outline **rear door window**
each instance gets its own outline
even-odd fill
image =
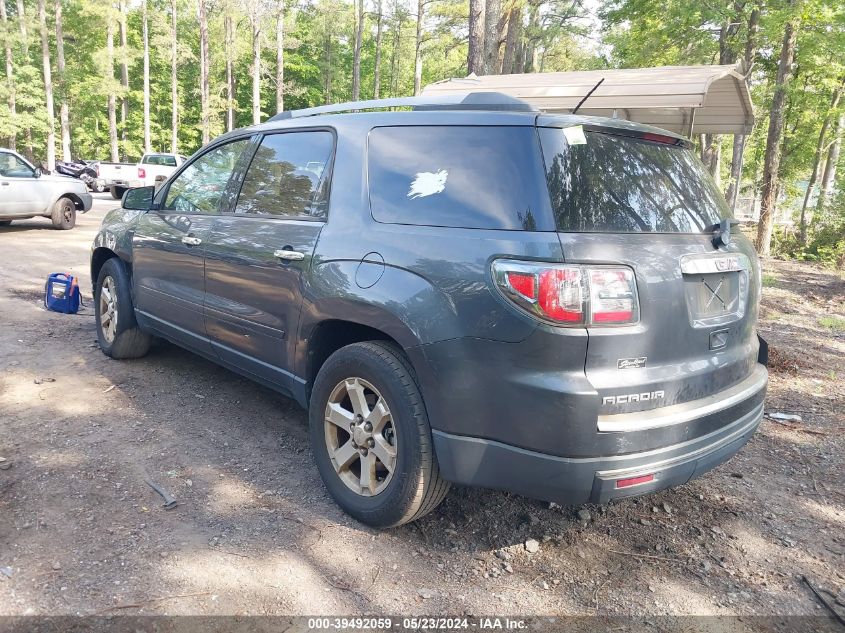
[[[146,164],[162,166],[175,167],[176,165],[176,157],[169,155],[145,155],[142,160],[142,164]]]
[[[296,217],[323,219],[326,214],[327,197],[324,185],[326,172],[332,155],[334,144],[333,133],[326,131],[304,131],[269,135],[264,137],[247,170],[234,213],[245,215]]]
[[[543,164],[535,128],[511,126],[408,126],[375,128],[370,132],[368,150],[368,172],[371,209],[374,220],[384,223],[487,229],[554,231],[544,176]]]
[[[707,232],[722,218],[731,214],[723,196],[710,175],[693,151],[679,146],[632,137],[586,131],[586,143],[569,145],[561,128],[541,128],[540,133],[553,212],[558,230],[568,232],[643,232],[698,233]]]

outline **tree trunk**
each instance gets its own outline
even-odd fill
[[[845,112],[839,116],[834,134],[834,139],[829,150],[821,182],[821,187],[817,205],[818,212],[822,212],[828,205],[836,176],[837,164],[839,161],[843,136],[845,133]]]
[[[326,104],[331,103],[332,95],[332,55],[333,51],[332,44],[332,33],[330,29],[329,16],[327,12],[325,16],[324,49],[325,68],[324,85],[324,100]]]
[[[0,24],[4,37],[6,80],[9,93],[8,100],[8,106],[13,124],[16,120],[16,99],[13,60],[13,53],[7,29],[8,21],[6,5],[6,0],[0,0]],[[16,128],[10,132],[8,139],[8,148],[16,152]]]
[[[232,14],[227,10],[224,16],[224,47],[225,63],[226,85],[226,131],[232,131],[235,127],[235,112],[234,57],[234,28]]]
[[[467,66],[467,74],[484,75],[484,6],[485,0],[470,0],[469,5],[469,36]]]
[[[62,160],[68,162],[72,160],[68,97],[65,81],[65,61],[62,10],[62,0],[56,0],[54,5],[56,38],[58,81],[60,88],[60,117]]]
[[[106,80],[108,87],[108,112],[109,126],[110,156],[111,162],[119,162],[119,154],[117,130],[116,99],[114,88],[114,26],[111,16],[107,16],[107,57]]]
[[[55,119],[53,89],[50,52],[47,24],[45,0],[38,0],[38,10],[42,51],[43,76],[45,93],[47,126],[46,148],[47,170],[51,173],[55,171],[56,156],[55,141]]]
[[[526,44],[524,55],[524,62],[522,72],[529,73],[536,71],[536,33],[539,26],[539,12],[537,4],[532,2],[530,5],[528,31],[528,40]]]
[[[143,52],[143,104],[144,150],[146,154],[152,152],[150,109],[150,64],[149,33],[147,0],[142,0],[142,30]]]
[[[179,124],[178,99],[178,64],[177,11],[176,0],[171,0],[171,152],[175,154],[178,153],[178,128]]]
[[[414,95],[419,95],[421,90],[422,70],[423,66],[421,52],[423,32],[423,25],[425,5],[425,0],[418,0],[418,5],[416,25],[415,45],[414,84]]]
[[[277,15],[276,34],[276,112],[279,113],[284,110],[284,51],[285,25],[284,2],[279,1],[279,11]]]
[[[397,23],[393,36],[393,43],[391,55],[390,76],[390,97],[396,96],[397,90],[398,75],[397,71],[398,61],[398,56],[400,51],[401,41],[401,32],[403,24],[403,20],[400,14],[397,19]]]
[[[252,65],[252,114],[253,124],[259,124],[261,121],[261,17],[259,13],[251,17],[252,45],[253,60]]]
[[[383,33],[383,0],[378,0],[377,7],[377,25],[375,45],[374,72],[374,80],[373,99],[380,99],[380,84],[381,74],[380,70],[381,62],[381,53]]]
[[[777,202],[778,180],[781,155],[779,149],[784,123],[784,112],[788,85],[792,75],[792,66],[794,58],[798,19],[794,16],[787,21],[782,44],[777,75],[770,116],[764,160],[763,183],[760,217],[755,245],[760,255],[769,255],[774,222],[774,215]],[[789,5],[794,8],[794,3]]]
[[[803,246],[806,242],[806,211],[814,188],[818,180],[821,169],[821,164],[824,158],[826,138],[842,95],[842,91],[845,86],[845,78],[843,78],[840,84],[834,91],[831,100],[830,108],[828,113],[825,117],[820,130],[814,157],[813,169],[811,174],[803,200],[800,213],[799,230],[799,241]]]
[[[16,4],[18,16],[18,20],[22,49],[26,66],[30,63],[29,52],[29,45],[28,32],[26,22],[25,6],[23,0],[17,0]],[[24,129],[25,146],[26,150],[26,157],[34,162],[34,147],[31,128],[27,125]]]
[[[355,20],[356,29],[354,41],[353,64],[352,91],[352,100],[357,101],[360,97],[360,85],[361,55],[364,21],[364,4],[363,0],[358,0],[355,4],[356,9]]]
[[[209,51],[207,11],[206,0],[198,0],[198,13],[200,37],[200,89],[201,111],[201,130],[202,144],[205,145],[210,141],[210,118],[209,103],[210,97],[209,74]]]
[[[511,74],[515,72],[514,67],[516,55],[517,42],[522,20],[522,5],[514,5],[509,12],[507,22],[507,28],[505,40],[505,45],[500,73],[503,74]]]
[[[501,0],[486,0],[484,15],[484,74],[496,74],[498,69],[499,33],[498,28],[501,11]]]
[[[730,179],[726,197],[730,208],[735,211],[741,187],[742,174],[746,136],[734,134]],[[759,30],[760,10],[759,4],[753,8],[748,19],[748,29],[744,57],[744,63],[746,75],[746,84],[750,84],[750,69],[757,52],[757,35]]]
[[[120,17],[118,25],[119,29],[120,50],[121,82],[123,89],[121,97],[121,122],[120,136],[122,144],[123,155],[125,156],[127,151],[128,121],[128,100],[129,90],[128,57],[127,5],[125,0],[120,0],[119,5]]]

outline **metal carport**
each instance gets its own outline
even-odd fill
[[[690,136],[694,134],[750,134],[754,121],[752,105],[743,67],[740,63],[736,65],[695,66],[670,66],[650,68],[476,76],[450,79],[427,85],[421,93],[425,95],[439,95],[460,92],[500,92],[524,100],[542,111],[563,113],[570,112],[589,94],[579,109],[579,114],[620,118],[652,125]]]

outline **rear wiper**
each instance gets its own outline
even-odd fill
[[[709,227],[709,230],[715,234],[712,240],[714,247],[718,248],[723,245],[726,246],[731,243],[731,226],[737,226],[741,223],[737,219],[726,216],[719,220],[719,222],[714,224]]]

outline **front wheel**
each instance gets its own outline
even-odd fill
[[[126,188],[118,186],[112,185],[110,188],[110,192],[113,199],[117,200],[121,200],[126,190]]]
[[[327,489],[341,508],[363,523],[380,528],[397,526],[419,518],[436,508],[448,492],[450,484],[441,478],[432,443],[431,432],[425,408],[412,368],[400,349],[385,342],[372,341],[349,345],[332,354],[321,367],[314,384],[309,410],[311,443],[318,469]]]
[[[140,329],[135,318],[130,289],[130,279],[125,266],[119,258],[111,258],[105,263],[100,271],[95,288],[94,299],[98,343],[104,353],[114,359],[125,359],[143,357],[150,349],[151,337]]]
[[[67,198],[60,198],[54,205],[51,215],[52,222],[55,229],[62,230],[67,230],[71,229],[75,226],[76,218],[76,209],[74,203]]]

